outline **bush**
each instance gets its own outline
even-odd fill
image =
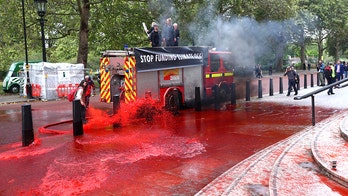
[[[3,95],[7,94],[3,91],[2,87],[3,81],[1,79],[0,84],[0,96]]]

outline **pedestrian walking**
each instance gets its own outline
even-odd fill
[[[325,86],[324,73],[325,64],[321,61],[323,60],[319,60],[317,67],[319,79],[320,86]]]
[[[262,78],[263,76],[262,75],[262,71],[261,66],[259,63],[256,67],[255,73],[256,71],[256,77],[258,78]]]
[[[335,65],[334,68],[336,76],[336,81],[340,81],[341,80],[341,76],[343,72],[343,64],[340,64],[342,63],[338,60]]]
[[[297,73],[289,66],[288,66],[285,71],[284,76],[287,76],[288,78],[288,91],[287,96],[290,96],[291,90],[292,89],[294,89],[295,93],[296,96],[298,93],[296,85],[296,79]]]
[[[330,62],[328,66],[327,64],[324,69],[324,73],[326,80],[327,78],[328,84],[329,85],[335,82],[335,75],[336,77],[334,67]],[[330,87],[330,88],[327,93],[329,95],[336,94],[334,93],[333,92],[333,87]]]
[[[348,76],[348,62],[347,64],[344,60],[343,63],[344,67],[343,65],[344,69],[344,78],[347,78]]]

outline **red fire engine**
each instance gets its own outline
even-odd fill
[[[231,52],[210,50],[208,47],[160,47],[156,48],[135,48],[130,51],[103,51],[100,65],[101,83],[101,101],[110,102],[113,95],[118,94],[128,103],[138,98],[145,98],[150,95],[152,99],[159,100],[163,106],[170,107],[174,104],[179,104],[179,106],[192,106],[195,99],[195,87],[200,87],[200,96],[203,100],[207,100],[217,95],[224,100],[228,99],[230,94],[230,87],[233,81],[233,68]],[[179,101],[173,101],[175,96]]]

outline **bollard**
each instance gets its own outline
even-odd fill
[[[314,87],[314,77],[312,73],[311,76],[311,87]]]
[[[250,81],[247,80],[246,83],[246,101],[250,101]]]
[[[332,161],[332,169],[335,170],[336,170],[337,166],[337,161]]]
[[[269,95],[272,96],[273,96],[273,80],[274,79],[270,78],[270,82],[269,91]]]
[[[279,94],[283,94],[283,81],[281,76],[279,79]]]
[[[113,97],[113,101],[112,99],[113,103],[113,114],[115,115],[117,112],[120,106],[120,98],[119,94],[115,94]]]
[[[231,105],[236,105],[236,91],[235,88],[236,90],[235,84],[236,83],[232,83],[231,86]]]
[[[219,88],[216,84],[213,88],[214,88],[214,106],[216,110],[220,109],[220,99],[219,92]]]
[[[201,102],[200,91],[200,87],[195,87],[195,111],[201,111]]]
[[[319,73],[318,71],[317,76],[317,86],[320,86]]]
[[[28,146],[34,141],[33,124],[32,120],[32,116],[31,105],[25,104],[27,105],[22,105],[22,145],[23,147]]]
[[[29,82],[26,86],[27,97],[28,99],[32,99],[33,98],[32,93],[32,86]]]
[[[307,76],[308,75],[304,74],[304,87],[306,90],[307,86]]]
[[[262,81],[260,78],[258,81],[258,98],[262,98]]]
[[[83,124],[81,116],[81,105],[80,100],[74,100],[72,105],[73,109],[73,135],[76,136],[83,135]]]

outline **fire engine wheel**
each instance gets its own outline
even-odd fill
[[[179,92],[170,91],[172,92],[169,92],[166,96],[165,108],[170,111],[178,111],[180,109],[181,103],[181,93]],[[176,96],[175,92],[176,93],[178,94]]]
[[[225,101],[227,101],[231,95],[231,92],[227,85],[223,85],[218,89],[218,93],[220,100]]]
[[[10,87],[10,92],[13,93],[19,93],[19,87],[20,89],[19,85],[15,85],[17,84],[13,85]]]
[[[178,105],[177,104],[175,100],[175,98],[173,94],[172,94],[168,97],[167,106],[169,108],[174,108]]]

